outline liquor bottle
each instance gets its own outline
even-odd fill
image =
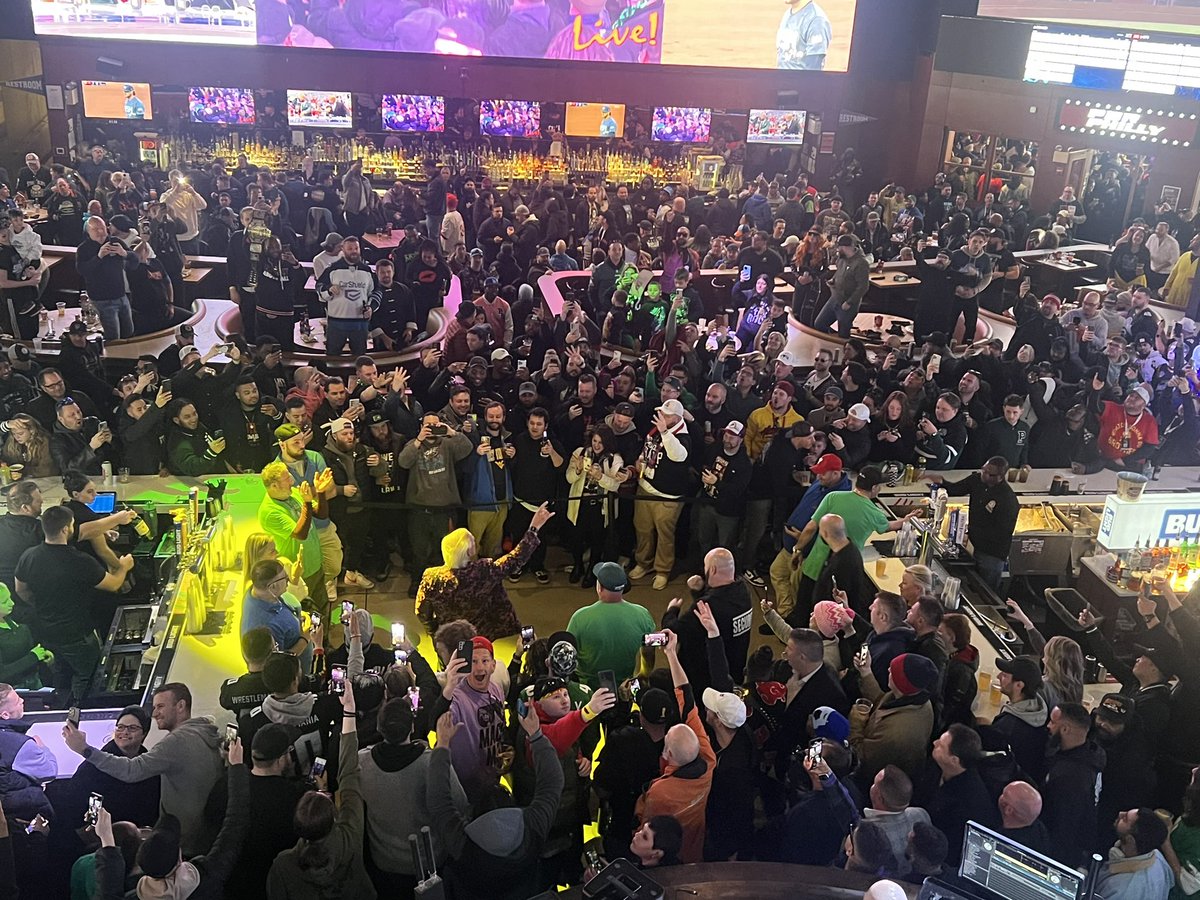
[[[1143,552],[1141,546],[1140,538],[1138,538],[1133,547],[1128,553],[1125,567],[1128,573],[1132,575],[1140,572],[1142,567],[1142,560]]]

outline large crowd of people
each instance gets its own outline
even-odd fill
[[[873,499],[910,464],[970,503],[969,535],[981,578],[999,591],[1019,504],[1005,476],[1019,467],[1135,471],[1199,463],[1193,320],[1168,328],[1155,308],[1162,241],[1145,266],[1115,261],[1107,293],[1035,298],[1008,246],[1023,246],[1020,195],[979,225],[945,180],[917,197],[892,184],[854,204],[807,184],[761,181],[711,197],[655,187],[539,186],[524,197],[434,166],[422,192],[397,183],[377,206],[406,236],[371,269],[359,238],[377,204],[357,165],[337,185],[250,167],[171,171],[132,246],[119,234],[144,197],[98,150],[69,176],[97,189],[78,265],[108,334],[138,326],[133,264],[194,250],[223,221],[233,295],[243,310],[243,333],[204,349],[184,325],[169,348],[118,377],[84,327],[68,327],[56,365],[44,367],[20,344],[0,357],[3,464],[21,467],[0,530],[0,791],[22,894],[269,897],[412,896],[419,872],[407,838],[427,825],[452,897],[528,898],[620,856],[643,868],[737,857],[839,867],[901,882],[956,871],[966,821],[975,820],[1071,866],[1105,854],[1099,897],[1150,900],[1191,896],[1200,883],[1197,693],[1200,675],[1185,647],[1200,633],[1191,602],[1162,585],[1139,601],[1135,662],[1127,665],[1085,615],[1075,636],[1043,638],[1019,606],[1013,612],[1039,654],[998,663],[1006,704],[991,723],[975,720],[977,654],[966,617],[942,607],[929,568],[910,566],[896,594],[875,589],[860,553],[872,534],[894,529]],[[151,710],[123,710],[111,743],[98,748],[72,723],[63,738],[83,762],[74,777],[53,781],[55,759],[22,732],[22,691],[52,685],[79,703],[97,666],[102,635],[134,563],[124,551],[134,511],[97,514],[88,506],[106,464],[135,475],[259,474],[266,492],[246,552],[241,644],[247,670],[220,688],[237,734],[193,714],[189,685],[157,686]],[[824,349],[807,366],[788,345],[788,314],[809,311],[845,336],[863,297],[868,261],[908,253],[922,271],[913,346],[847,340],[839,363]],[[284,362],[295,323],[308,315],[298,255],[308,252],[331,334],[357,358],[348,378]],[[336,603],[388,576],[402,565],[430,658],[404,633],[379,641],[369,615]],[[578,592],[578,609],[548,638],[524,632],[504,586],[525,580]],[[442,344],[389,371],[369,355],[420,341],[454,277],[462,288]],[[1194,302],[1197,240],[1180,216],[1153,223],[1184,247],[1161,288]],[[674,598],[659,622],[624,594],[689,572],[690,599]],[[979,306],[1015,315],[1012,341],[952,342],[960,317],[972,335]],[[707,311],[693,283],[701,267],[735,270],[729,313]],[[550,311],[536,280],[550,270],[590,271],[589,286]],[[1089,713],[1083,705],[1083,656],[1101,658],[1121,684]],[[7,295],[38,289],[13,271],[23,252],[17,211],[0,235]],[[45,506],[38,485],[61,476],[69,501]],[[300,230],[321,208],[344,233]],[[49,184],[34,155],[17,188]],[[494,641],[520,635],[512,661],[498,665]],[[556,545],[573,564],[564,580],[546,559]],[[1048,215],[1069,237],[1070,197]],[[774,295],[776,277],[794,281],[794,301]],[[167,737],[143,748],[150,718]],[[104,800],[80,832],[91,793]],[[752,652],[755,617],[766,640]],[[1126,242],[1143,251],[1136,221]]]

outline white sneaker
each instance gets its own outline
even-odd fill
[[[643,565],[637,564],[633,569],[629,570],[628,575],[631,580],[637,580],[643,578],[650,573],[651,570],[642,566]]]
[[[653,581],[653,589],[657,591],[665,589],[668,584],[668,580],[667,576],[659,574],[661,575],[656,575]]]
[[[369,590],[374,588],[375,584],[359,572],[353,571],[347,571],[344,581],[347,586],[354,586]]]

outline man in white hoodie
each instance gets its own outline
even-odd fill
[[[207,852],[213,836],[205,831],[204,808],[212,789],[221,776],[223,765],[219,751],[220,737],[210,717],[191,717],[192,699],[190,690],[183,683],[166,683],[154,691],[151,715],[159,729],[167,734],[145,753],[132,758],[105,752],[89,745],[85,734],[70,721],[63,727],[63,738],[68,747],[85,758],[102,772],[126,783],[130,783],[161,775],[160,812],[178,817],[182,827],[181,846],[186,856]]]

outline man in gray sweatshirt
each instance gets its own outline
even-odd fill
[[[214,786],[221,777],[223,765],[219,751],[220,737],[211,717],[191,717],[192,699],[190,690],[183,683],[166,683],[154,691],[151,714],[158,728],[166,734],[145,753],[132,758],[108,753],[88,745],[86,735],[70,722],[64,726],[63,737],[68,747],[85,758],[102,772],[127,784],[161,775],[160,812],[177,817],[182,826],[181,847],[186,857],[208,852],[213,837],[205,827],[204,808]]]

